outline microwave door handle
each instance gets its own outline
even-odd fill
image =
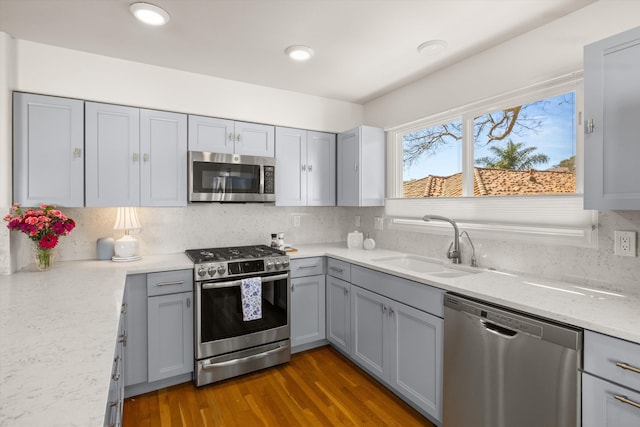
[[[240,280],[234,280],[236,281],[220,282],[216,282],[206,283],[202,285],[202,289],[206,290],[211,289],[231,287],[239,287],[243,281]],[[268,276],[260,279],[263,283],[281,280],[290,278],[288,273],[284,274],[272,276]]]
[[[261,164],[260,167],[260,177],[259,192],[260,194],[264,194],[264,173],[265,173],[263,164]]]

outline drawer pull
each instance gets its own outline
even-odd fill
[[[625,396],[621,396],[616,394],[614,397],[617,400],[621,402],[632,406],[636,408],[640,409],[640,403],[634,401],[629,399]]]
[[[616,362],[615,365],[623,369],[631,371],[635,373],[640,374],[640,369],[626,363],[622,362]]]
[[[321,265],[315,264],[313,265],[302,265],[297,268],[301,269],[316,268],[320,266]]]
[[[181,281],[176,281],[160,282],[155,285],[157,286],[163,286],[176,285],[180,285],[184,284],[184,280],[179,280]]]
[[[339,268],[337,267],[332,266],[331,265],[330,270],[340,273],[342,273],[345,271],[341,268]]]

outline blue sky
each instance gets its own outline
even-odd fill
[[[511,135],[511,140],[515,143],[525,142],[525,146],[538,147],[534,154],[541,153],[546,154],[550,159],[548,163],[536,166],[536,169],[544,170],[552,167],[561,161],[575,155],[576,126],[575,121],[575,94],[572,93],[550,98],[530,105],[527,109],[528,118],[540,120],[542,125],[535,132],[527,131],[519,135]],[[436,156],[425,156],[408,168],[404,167],[403,180],[422,178],[429,175],[447,176],[461,171],[461,143],[456,143],[439,150]],[[482,146],[475,148],[474,159],[485,156],[493,157],[487,146],[483,144],[478,144]],[[504,146],[507,140],[491,143]]]

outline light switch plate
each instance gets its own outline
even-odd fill
[[[293,227],[295,228],[300,227],[300,215],[294,215],[293,218]]]
[[[360,227],[361,225],[361,217],[358,215],[356,215],[355,218],[355,227]]]

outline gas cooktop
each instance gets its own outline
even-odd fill
[[[285,256],[286,252],[264,245],[254,245],[248,246],[217,248],[193,249],[185,251],[188,257],[196,264],[206,262],[219,262],[237,260],[267,258],[277,256]]]
[[[196,281],[219,279],[266,273],[285,272],[289,271],[289,256],[284,252],[265,245],[255,245],[255,246],[197,249],[185,250],[186,255],[194,262],[194,277]]]

